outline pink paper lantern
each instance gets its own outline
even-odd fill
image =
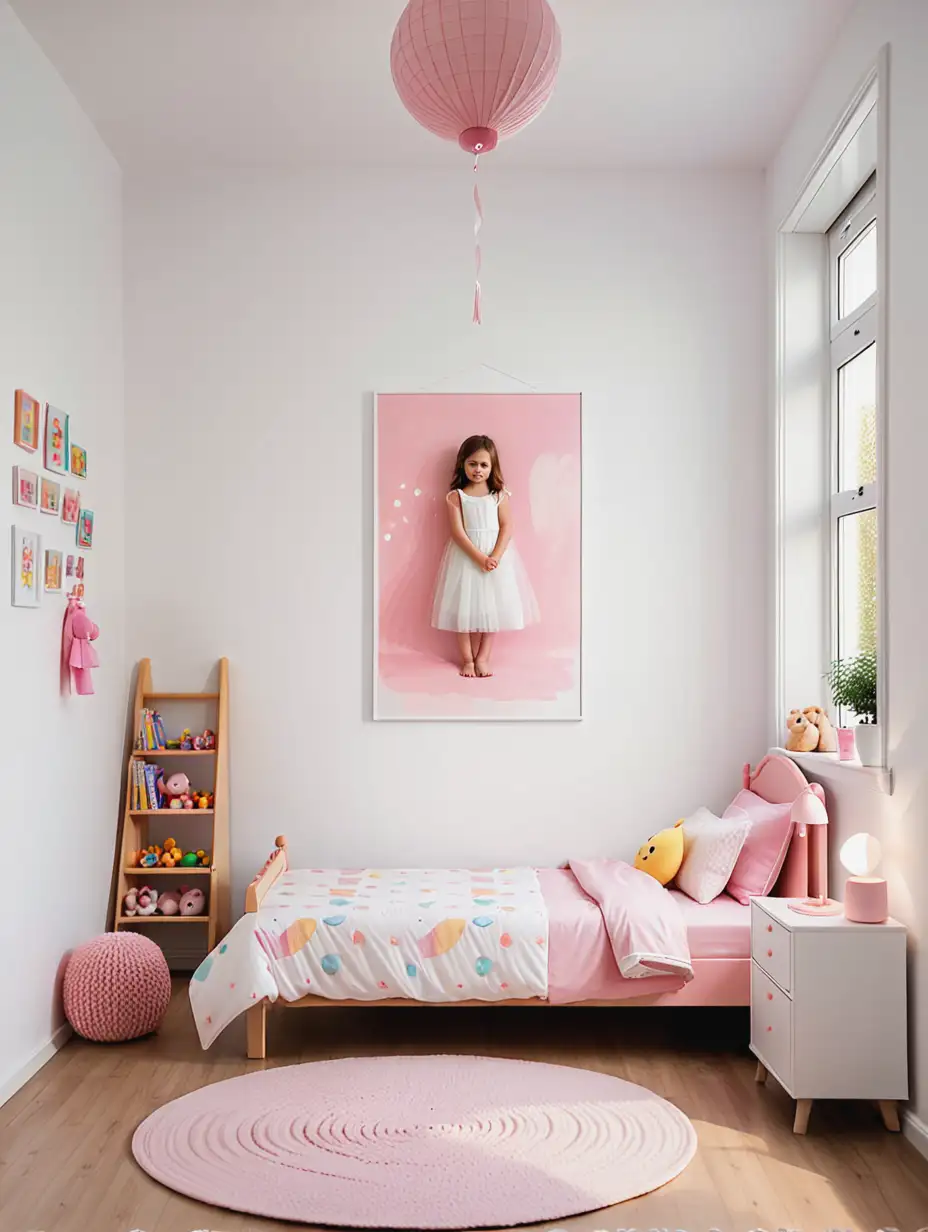
[[[428,130],[445,139],[454,140],[475,156],[475,174],[480,154],[494,150],[499,140],[518,132],[542,110],[553,91],[560,59],[561,43],[559,27],[547,0],[410,0],[396,25],[391,47],[391,70],[398,94],[411,115]],[[476,272],[473,321],[481,322],[480,251],[479,236],[484,216],[476,179],[474,184]]]
[[[475,154],[490,152],[500,140],[522,129],[541,111],[553,91],[560,58],[560,30],[547,0],[409,0],[394,33],[391,49],[391,67],[395,86],[404,105],[420,124],[443,139],[457,140],[464,149]]]

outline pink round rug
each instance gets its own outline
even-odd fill
[[[434,1229],[500,1226],[555,1220],[621,1202],[661,1186],[679,1174],[696,1153],[696,1132],[678,1109],[644,1088],[607,1075],[568,1067],[492,1058],[433,1056],[334,1060],[268,1070],[206,1086],[158,1109],[139,1126],[132,1142],[135,1159],[150,1175],[173,1190],[213,1205],[270,1218],[336,1226]]]

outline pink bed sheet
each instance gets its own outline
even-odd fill
[[[675,992],[683,987],[683,980],[673,975],[631,980],[623,978],[618,971],[599,907],[583,890],[569,869],[537,869],[549,916],[549,1002],[555,1005],[590,1000],[619,1000]],[[750,958],[750,909],[725,895],[708,904],[698,904],[679,891],[671,891],[683,910],[692,959]]]

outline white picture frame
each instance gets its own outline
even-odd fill
[[[39,608],[44,578],[44,556],[42,548],[42,536],[32,529],[13,525],[12,530],[11,575],[11,601],[13,606],[27,608]],[[29,574],[32,578],[27,581]]]
[[[377,721],[448,722],[581,721],[582,714],[582,395],[578,392],[549,394],[535,391],[528,393],[377,393],[373,394],[372,605],[372,720]],[[412,649],[408,638],[396,637],[395,595],[408,587],[404,566],[385,568],[383,554],[410,535],[416,541],[415,568],[428,571],[430,587],[440,568],[441,550],[435,538],[436,524],[447,542],[445,499],[457,449],[472,423],[499,442],[506,497],[512,497],[517,522],[512,542],[522,548],[532,539],[537,543],[551,517],[537,519],[535,493],[539,485],[556,494],[568,516],[570,573],[556,600],[569,615],[569,633],[558,643],[552,639],[535,654],[529,676],[510,648],[526,634],[501,631],[493,655],[493,673],[500,681],[462,680],[454,659],[454,634],[439,633],[446,643],[439,649],[422,594],[414,599],[415,613],[404,627],[416,630]],[[537,553],[525,562],[538,596],[540,616],[531,632],[543,624],[553,610],[551,572],[538,574]],[[406,406],[399,409],[406,425],[396,437],[396,420],[384,421],[397,405],[421,398],[425,405],[409,419]],[[539,457],[536,439],[550,440],[552,416],[561,418],[557,446],[543,447]],[[513,449],[513,425],[531,447]],[[403,443],[399,450],[385,446],[385,430]],[[427,536],[420,535],[424,507],[430,507]],[[557,638],[568,622],[547,619]],[[392,659],[404,660],[396,671],[384,665]],[[422,591],[422,579],[418,575],[412,586]],[[543,596],[537,582],[548,583]],[[436,469],[439,454],[445,461]]]

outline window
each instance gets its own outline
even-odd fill
[[[830,430],[830,494],[831,652],[834,659],[845,659],[864,653],[877,654],[878,622],[878,539],[879,493],[877,461],[877,245],[876,184],[873,176],[829,231],[828,241],[830,281],[830,379],[832,412]]]

